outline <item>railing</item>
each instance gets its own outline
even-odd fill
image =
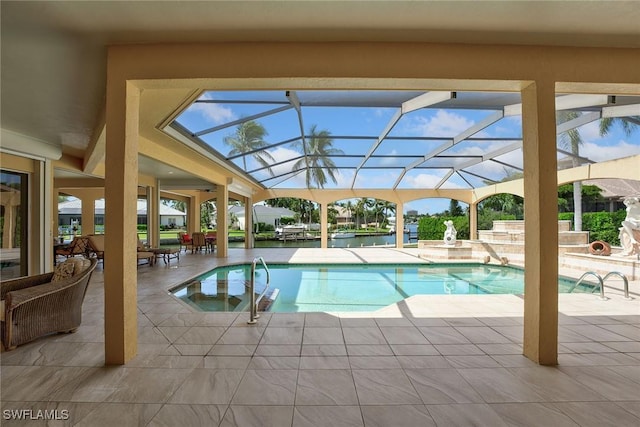
[[[606,300],[604,288],[604,282],[611,276],[619,276],[623,280],[624,298],[628,300],[634,299],[629,296],[629,289],[628,280],[626,276],[620,272],[614,271],[608,273],[603,277],[592,271],[590,271],[583,274],[574,285],[570,288],[568,292],[571,293],[587,276],[591,275],[595,276],[598,280],[599,284],[600,295],[600,299]],[[595,286],[592,292],[593,294],[596,290]]]
[[[608,277],[615,275],[618,276],[623,280],[623,284],[624,294],[625,299],[629,300],[634,299],[629,296],[629,286],[627,277],[623,274],[619,272],[615,271],[614,271],[607,273],[602,279],[603,286]]]
[[[259,316],[257,312],[259,302],[264,296],[269,287],[270,279],[270,272],[262,256],[254,258],[251,268],[250,293],[250,320],[246,323],[251,324],[255,324]],[[266,272],[266,283],[264,288],[260,295],[256,299],[255,288],[255,276],[257,264],[259,262],[262,264]]]
[[[604,293],[604,285],[602,277],[597,274],[597,273],[590,271],[585,273],[584,273],[573,286],[569,289],[569,293],[573,292],[573,291],[587,276],[591,275],[595,276],[598,280],[600,285],[600,297],[602,300],[606,300]]]

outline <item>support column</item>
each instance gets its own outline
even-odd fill
[[[523,110],[523,135],[525,226],[525,290],[524,313],[524,355],[537,363],[544,365],[557,365],[558,315],[558,235],[557,190],[556,130],[555,107],[555,86],[553,81],[538,81],[527,86],[521,91]]]
[[[157,248],[160,244],[160,238],[159,234],[160,228],[160,217],[159,213],[160,207],[160,192],[158,180],[156,178],[154,186],[147,187],[147,244],[152,247]]]
[[[403,248],[404,244],[404,222],[403,209],[404,211],[403,203],[399,202],[396,205],[396,223],[395,227],[396,237],[396,248]]]
[[[216,243],[217,247],[217,257],[222,258],[226,258],[228,255],[228,194],[228,185],[217,185],[216,211],[217,215],[217,223],[216,227],[217,237]]]
[[[200,213],[200,197],[198,193],[190,197],[187,215],[188,219],[187,229],[190,234],[201,231],[201,227],[200,222],[201,218]]]
[[[253,221],[253,201],[251,197],[247,197],[245,200],[245,249],[254,249],[254,235],[253,230],[254,226]]]
[[[95,200],[93,196],[81,196],[81,219],[82,235],[95,234]]]
[[[117,76],[111,75],[107,80],[106,143],[105,156],[105,227],[108,237],[105,241],[104,283],[105,291],[105,365],[124,365],[137,354],[137,267],[136,242],[138,179],[138,130],[140,90],[132,84]],[[108,75],[116,74],[114,67],[108,67]]]
[[[477,202],[469,203],[469,210],[470,232],[470,240],[478,240],[478,221]]]
[[[321,239],[321,248],[327,248],[328,246],[328,203],[320,203],[320,217]]]

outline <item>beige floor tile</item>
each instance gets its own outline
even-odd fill
[[[162,404],[142,404],[120,403],[101,403],[94,410],[85,417],[76,425],[81,427],[88,426],[106,425],[127,427],[128,426],[135,427],[147,425],[160,409]]]
[[[344,344],[344,341],[341,328],[331,327],[304,327],[303,344],[307,345],[312,344]]]
[[[252,356],[256,350],[258,344],[238,345],[231,345],[215,344],[211,349],[207,355],[224,356]]]
[[[349,356],[349,362],[352,369],[400,369],[401,367],[398,361],[395,356]]]
[[[173,346],[181,355],[186,356],[202,356],[207,355],[212,348],[212,344],[174,344]]]
[[[527,427],[538,427],[542,424],[555,427],[579,427],[570,417],[566,415],[559,409],[551,404],[531,403],[508,403],[506,404],[490,404],[491,408],[500,415],[502,419],[510,425]]]
[[[270,327],[304,327],[305,319],[305,313],[273,313],[268,325]]]
[[[270,357],[254,356],[249,364],[248,369],[298,369],[300,365],[301,358],[296,356],[292,357],[287,356],[287,357],[280,356],[274,357]]]
[[[226,409],[226,405],[175,404],[164,404],[148,425],[150,427],[198,426],[209,426],[218,425],[222,419]]]
[[[255,353],[256,356],[300,356],[301,352],[301,345],[266,345],[262,344],[257,346]]]
[[[427,405],[428,411],[438,426],[455,427],[467,427],[471,426],[480,427],[507,427],[508,425],[488,404],[452,404],[450,405]]]
[[[191,344],[200,345],[207,344],[212,345],[217,343],[225,332],[225,328],[221,327],[195,326],[185,332],[173,342],[176,344]],[[230,344],[237,344],[235,343],[227,343]]]
[[[340,327],[340,318],[334,315],[326,313],[305,313],[305,328],[310,327]]]
[[[240,356],[214,356],[210,355],[203,358],[204,367],[208,369],[236,369],[243,370],[247,368],[252,360],[252,357]]]
[[[636,426],[640,425],[640,419],[613,402],[568,402],[566,403],[555,403],[554,405],[578,424],[582,427],[608,427],[631,426]]]
[[[271,345],[276,344],[302,344],[303,327],[278,327],[270,326],[266,328],[259,344]]]
[[[441,345],[433,345],[439,353],[445,356],[466,355],[484,355],[484,352],[477,346],[473,344],[445,344]]]
[[[41,419],[25,420],[25,411],[32,411],[30,414],[37,415],[39,411],[49,411],[48,413],[58,417],[59,419],[55,425],[53,420],[48,423],[50,425],[70,426],[75,425],[81,421],[102,403],[66,402],[11,402],[3,401],[0,407],[2,414],[2,426],[31,427],[41,427],[47,422]],[[22,415],[22,419],[18,418]]]
[[[481,395],[485,402],[492,403],[515,402],[540,402],[545,400],[538,394],[526,383],[514,375],[504,368],[480,368],[478,369],[462,369],[458,370],[461,376]]]
[[[348,344],[346,347],[346,351],[349,356],[358,356],[362,355],[377,356],[389,356],[394,355],[394,353],[390,346],[386,344],[382,345],[358,345]]]
[[[302,356],[300,359],[299,369],[350,369],[349,358],[345,356]]]
[[[618,373],[605,367],[597,367],[560,367],[558,369],[576,381],[608,399],[614,401],[631,401],[636,400],[640,389],[637,383]]]
[[[293,405],[294,403],[297,377],[299,372],[295,370],[247,370],[232,400],[232,404],[237,405]]]
[[[457,356],[453,355],[451,356],[445,356],[445,358],[450,365],[455,368],[461,369],[466,368],[497,368],[502,366],[489,356],[483,355],[463,355]]]
[[[219,427],[275,427],[290,426],[293,418],[293,406],[271,406],[267,407],[261,406],[247,406],[231,405],[226,412],[222,421]]]
[[[383,326],[379,328],[389,344],[399,344],[422,345],[431,344],[420,331],[421,330],[413,326],[393,327],[387,326]]]
[[[344,344],[330,345],[316,344],[306,345],[302,344],[301,356],[347,356],[347,349]]]
[[[298,374],[295,405],[338,405],[342,406],[347,405],[358,405],[358,399],[350,370],[300,370]]]
[[[96,372],[100,372],[103,368],[65,368],[46,366],[3,366],[1,372],[1,393],[2,401],[46,401],[55,400],[59,394],[52,392],[61,390],[70,385],[75,385],[82,382]],[[104,396],[101,400],[85,399],[85,402],[104,400]],[[72,400],[67,398],[68,392],[64,400]]]
[[[523,381],[547,401],[553,401],[557,402],[568,401],[592,401],[605,400],[602,395],[587,388],[582,384],[576,381],[555,367],[537,366],[530,368],[510,368],[508,371]]]
[[[466,403],[482,403],[483,400],[455,369],[406,369],[405,371],[411,382],[425,404]]]
[[[360,327],[356,328],[352,327],[347,328],[343,328],[344,340],[347,345],[379,345],[388,344],[380,329],[377,327]]]
[[[232,369],[194,369],[188,377],[186,377],[180,386],[171,397],[168,403],[177,404],[186,404],[223,405],[229,403],[241,380],[245,371]]]
[[[370,327],[378,329],[378,326],[374,319],[369,317],[365,318],[358,318],[340,317],[341,328],[361,328]]]
[[[427,427],[437,427],[428,411],[424,405],[395,405],[393,406],[361,406],[362,414],[364,419],[365,427],[380,427],[397,426],[410,427],[414,426]]]
[[[229,327],[219,339],[217,343],[227,345],[259,344],[265,329],[261,327]]]
[[[398,356],[405,356],[432,355],[438,355],[440,354],[433,345],[427,344],[420,345],[418,344],[391,344],[391,348],[394,354]]]
[[[471,342],[475,344],[491,344],[510,343],[510,340],[489,327],[483,326],[479,327],[456,327],[456,330],[464,336]]]
[[[397,356],[396,358],[402,367],[406,369],[417,368],[451,368],[451,366],[448,362],[444,356],[438,356]]]
[[[397,369],[381,370],[352,370],[360,405],[382,405],[405,404],[421,404],[422,402],[408,378],[403,370]]]
[[[454,328],[449,326],[444,326],[442,327],[420,327],[419,329],[431,344],[466,344],[471,342],[468,339]]]
[[[360,427],[364,426],[360,409],[358,406],[296,406],[294,409],[293,422],[292,427],[324,427],[328,426],[335,427]]]

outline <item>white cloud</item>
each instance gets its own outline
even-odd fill
[[[441,180],[443,176],[440,176],[429,174],[422,173],[414,176],[405,176],[402,182],[404,188],[434,188]],[[459,186],[455,185],[450,185],[449,188],[460,188]]]
[[[383,166],[392,166],[397,164],[398,157],[385,157],[380,159],[380,165]],[[396,156],[398,153],[396,149],[394,149],[390,152],[386,154],[389,156]]]
[[[193,111],[199,112],[202,116],[216,124],[225,123],[237,119],[237,117],[231,109],[216,103],[194,103],[192,107]],[[205,95],[199,99],[203,100],[211,99],[209,95]]]
[[[626,157],[638,154],[640,154],[640,145],[635,144],[631,144],[623,140],[621,140],[615,145],[602,146],[591,142],[585,142],[580,147],[580,154],[590,159],[598,162]]]
[[[438,110],[434,116],[429,118],[423,117],[416,117],[410,126],[410,130],[422,136],[441,137],[452,137],[459,134],[473,125],[475,122],[453,112],[449,112],[445,110]]]

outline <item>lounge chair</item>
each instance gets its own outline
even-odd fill
[[[204,248],[205,252],[207,248],[207,244],[205,234],[201,232],[194,232],[192,236],[190,245],[191,247],[192,253],[196,250],[200,251]]]
[[[90,278],[97,264],[97,259],[70,258],[58,265],[54,271],[49,273],[4,281],[0,282],[0,308],[2,341],[5,349],[11,350],[22,344],[52,333],[74,333],[81,323],[82,306]]]
[[[87,237],[83,236],[75,236],[69,245],[56,248],[55,251],[55,256],[65,256],[67,259],[79,255],[87,257],[88,253],[88,241]]]

